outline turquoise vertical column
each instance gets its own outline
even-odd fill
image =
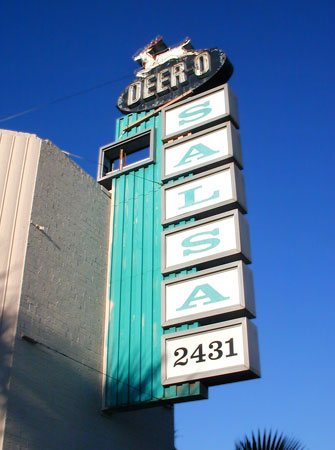
[[[122,137],[127,137],[154,126],[155,132],[155,162],[141,168],[116,176],[112,182],[113,198],[113,236],[111,245],[110,284],[110,312],[107,347],[107,367],[105,397],[106,408],[112,409],[129,409],[140,405],[203,398],[207,397],[207,390],[198,382],[163,388],[161,384],[161,336],[163,332],[161,325],[161,246],[161,233],[163,229],[161,222],[161,116],[157,115],[146,120]],[[126,115],[117,121],[116,139],[119,139],[125,126],[146,115],[146,113]]]

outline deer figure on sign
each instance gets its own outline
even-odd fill
[[[136,76],[143,79],[151,70],[171,60],[177,60],[184,57],[199,54],[199,51],[196,51],[190,43],[191,39],[187,38],[179,45],[171,48],[167,47],[162,38],[161,36],[152,41],[142,50],[133,57],[134,61],[137,61],[143,68],[136,73]]]

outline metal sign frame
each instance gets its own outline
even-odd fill
[[[156,144],[155,146],[156,136],[155,127],[152,126],[131,136],[123,138],[103,146],[99,150],[99,160],[98,167],[97,182],[101,184],[108,189],[112,189],[112,179],[117,176],[121,175],[141,167],[143,167],[155,162],[156,158]],[[147,146],[149,147],[149,157],[134,163],[128,165],[122,168],[122,170],[115,170],[105,174],[103,172],[103,168],[106,163],[106,160],[119,156],[121,148],[131,153]]]
[[[250,318],[256,317],[254,294],[253,277],[251,269],[241,261],[237,261],[187,275],[164,280],[161,285],[161,307],[162,327],[166,328],[196,321],[203,323],[210,323],[213,321],[227,320],[243,316]],[[167,287],[184,283],[196,279],[200,280],[208,275],[213,275],[236,268],[238,271],[238,281],[239,299],[240,303],[235,305],[219,307],[214,310],[213,309],[199,313],[186,314],[182,317],[178,317],[169,320],[166,313],[167,307],[167,297],[166,293]]]
[[[251,263],[251,254],[249,232],[248,222],[237,209],[196,221],[186,225],[173,228],[161,233],[161,273],[165,275],[172,272],[177,272],[181,270],[194,267],[201,268],[205,268],[242,259],[245,263]],[[195,257],[194,259],[166,267],[166,240],[168,236],[198,227],[205,224],[209,224],[234,215],[235,232],[236,238],[236,248],[226,251],[202,257]]]
[[[258,344],[258,335],[256,326],[244,317],[237,319],[218,323],[211,325],[200,327],[185,331],[166,334],[161,337],[162,363],[161,381],[163,386],[165,386],[176,383],[191,382],[200,380],[206,385],[210,386],[248,379],[256,378],[260,378],[260,366]],[[243,339],[244,363],[223,369],[207,370],[200,373],[191,373],[180,376],[167,378],[167,358],[166,345],[169,340],[182,339],[186,337],[203,334],[231,327],[242,326]]]
[[[231,163],[226,165],[218,167],[188,178],[168,184],[162,187],[161,192],[161,203],[162,207],[161,211],[162,217],[162,225],[166,225],[171,223],[175,223],[191,217],[198,218],[202,218],[232,209],[237,208],[243,213],[247,213],[244,177],[240,170],[236,167],[234,163]],[[218,202],[208,206],[200,207],[196,207],[192,210],[172,217],[166,218],[167,192],[179,186],[186,186],[195,181],[200,180],[225,171],[230,171],[231,179],[232,194],[231,198]]]
[[[232,123],[233,122],[228,121],[181,138],[176,141],[165,143],[162,150],[161,171],[162,169],[161,176],[163,182],[173,178],[177,178],[181,175],[186,175],[189,173],[195,174],[215,167],[225,163],[235,162],[240,169],[243,169],[243,164],[242,155],[240,134]],[[226,128],[227,130],[227,137],[228,153],[225,155],[211,159],[204,163],[201,159],[199,164],[179,170],[169,174],[166,174],[166,163],[167,153],[172,149],[177,148],[186,143],[192,146],[192,143],[200,138],[206,138],[206,136]]]
[[[227,83],[225,84],[214,88],[177,103],[178,104],[169,106],[163,109],[162,114],[162,134],[161,138],[164,143],[169,140],[188,133],[192,131],[193,133],[229,120],[232,121],[236,128],[239,128],[239,122],[237,100],[235,95]],[[200,100],[204,98],[221,91],[225,92],[224,93],[225,113],[204,120],[196,124],[192,123],[187,127],[181,129],[169,134],[166,133],[167,119],[167,115],[172,111],[180,108],[186,105],[190,108]]]

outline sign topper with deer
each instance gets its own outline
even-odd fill
[[[185,39],[181,44],[173,47],[168,47],[161,37],[157,37],[143,49],[135,54],[133,59],[140,64],[142,68],[136,72],[136,79],[122,93],[118,100],[117,106],[123,113],[146,111],[157,108],[179,97],[198,93],[227,82],[233,71],[233,67],[224,52],[218,48],[204,49],[198,50],[194,49],[189,38]]]

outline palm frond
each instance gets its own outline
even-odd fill
[[[262,433],[259,429],[256,436],[253,432],[250,440],[246,435],[244,439],[235,444],[235,450],[304,450],[304,446],[297,440],[293,438],[289,438],[280,433],[279,436],[277,431],[272,435],[271,429],[268,434],[266,430]]]

